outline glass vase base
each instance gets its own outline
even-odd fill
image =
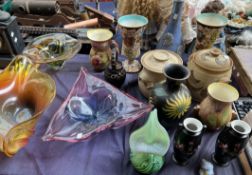
[[[216,165],[221,167],[225,167],[229,166],[229,162],[223,163],[219,163],[215,158],[214,154],[212,154],[211,158],[213,163]]]
[[[140,72],[140,71],[142,67],[138,60],[128,61],[130,60],[126,60],[124,61],[123,62],[123,66],[127,73],[136,73]]]
[[[177,164],[183,166],[184,166],[188,165],[189,161],[182,162],[178,161],[174,155],[173,153],[172,158],[172,160]]]

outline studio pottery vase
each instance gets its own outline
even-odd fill
[[[165,65],[163,70],[164,74],[167,79],[165,83],[161,84],[157,84],[153,89],[152,94],[150,98],[150,102],[151,102],[155,105],[158,110],[158,115],[160,120],[178,119],[180,118],[186,113],[190,106],[191,102],[191,97],[190,93],[188,89],[182,82],[189,78],[190,74],[190,71],[185,66],[177,64],[168,64],[166,65]]]
[[[205,124],[206,124],[208,129],[213,130],[219,129],[227,124],[232,118],[232,102],[238,99],[239,95],[238,91],[232,86],[228,84],[224,83],[213,83],[208,86],[208,96],[201,102],[199,112],[199,116],[201,121]]]
[[[181,165],[186,165],[194,154],[195,154],[201,142],[201,140],[203,133],[204,128],[202,123],[198,120],[194,118],[187,118],[182,122],[184,123],[179,123],[179,126],[175,134],[174,141],[174,149],[173,160],[177,163]]]
[[[159,122],[157,116],[157,111],[156,109],[151,112],[147,121],[142,127],[135,131],[130,135],[130,142],[129,140],[131,154],[130,159],[132,164],[137,171],[144,174],[151,174],[157,172],[161,169],[164,164],[164,157],[168,150],[170,143],[169,136],[167,132]]]
[[[245,121],[239,120],[234,120],[226,125],[219,135],[216,142],[215,151],[214,155],[212,157],[214,162],[218,165],[223,166],[227,166],[231,160],[237,157],[241,152],[248,142],[251,135],[251,127]]]

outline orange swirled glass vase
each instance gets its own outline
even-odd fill
[[[40,72],[37,68],[32,62],[30,56],[24,54],[16,56],[10,64],[0,74],[0,143],[0,151],[4,152],[7,156],[11,157],[23,147],[27,144],[29,137],[33,134],[36,123],[40,115],[51,102],[54,98],[56,93],[56,86],[54,81],[48,74]]]

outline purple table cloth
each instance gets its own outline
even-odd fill
[[[119,129],[113,130],[113,129],[105,131],[86,141],[77,143],[69,143],[61,141],[44,142],[40,139],[48,126],[50,120],[53,115],[67,96],[74,82],[78,75],[81,66],[86,67],[91,73],[92,71],[87,55],[78,55],[67,62],[62,70],[57,72],[47,71],[53,77],[56,82],[57,88],[57,94],[53,102],[43,114],[39,120],[34,134],[30,139],[28,144],[17,153],[14,157],[10,158],[6,157],[3,153],[0,153],[0,174],[23,175],[139,175],[133,168],[129,159],[130,152],[129,147],[129,137],[131,133],[142,125],[146,118],[139,119],[128,125]],[[215,143],[218,133],[205,133],[199,150],[188,165],[184,167],[176,165],[171,158],[173,150],[173,146],[172,142],[166,157],[166,161],[164,166],[157,175],[197,175],[201,159],[205,158],[209,160],[214,150]],[[128,74],[124,85],[122,89],[141,100],[145,100],[138,90],[137,83],[137,74]],[[234,159],[228,167],[221,168],[215,166],[215,173],[218,175],[242,175],[243,173],[240,167],[238,159]],[[176,126],[167,130],[172,141]],[[103,73],[92,73],[97,76],[103,79]]]

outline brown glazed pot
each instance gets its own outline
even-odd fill
[[[213,49],[207,49],[196,52],[191,55],[188,62],[188,68],[189,68],[191,72],[191,76],[189,78],[186,83],[191,92],[193,99],[194,100],[200,102],[207,96],[207,88],[211,83],[216,82],[230,82],[232,72],[233,62],[231,58],[223,53],[222,52],[222,51],[216,48],[211,48]]]

